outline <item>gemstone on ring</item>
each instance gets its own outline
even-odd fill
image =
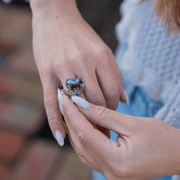
[[[82,80],[84,79],[77,77],[79,78],[74,79],[76,80],[68,79],[66,82],[66,86],[68,89],[70,91],[78,95],[79,95],[83,92],[85,85],[84,81]]]

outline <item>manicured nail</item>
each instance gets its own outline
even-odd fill
[[[60,89],[58,89],[58,100],[60,105],[63,106],[64,105],[62,95]]]
[[[62,107],[59,103],[59,107],[62,115],[64,116],[64,114],[63,105]]]
[[[58,89],[58,95],[59,107],[62,115],[64,116],[63,105],[64,105],[62,95],[60,89]]]
[[[126,103],[125,103],[128,108],[129,104],[129,97],[126,90],[124,90],[124,92],[126,99]]]
[[[62,134],[59,130],[56,130],[55,133],[56,139],[59,145],[62,146],[64,145],[64,140]]]
[[[88,109],[90,107],[90,103],[84,99],[80,97],[76,96],[72,96],[71,99],[74,103],[85,109]]]

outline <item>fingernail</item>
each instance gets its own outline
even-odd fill
[[[60,89],[58,89],[58,95],[59,107],[62,115],[64,116],[63,105],[64,105],[62,95]]]
[[[62,146],[64,145],[64,140],[62,134],[59,130],[56,130],[55,133],[56,139],[59,145]]]
[[[84,99],[80,97],[76,96],[72,96],[71,99],[74,103],[85,109],[88,109],[90,107],[90,103]]]
[[[63,108],[59,103],[59,107],[62,115],[64,116],[64,113]]]
[[[129,104],[129,97],[126,90],[124,90],[124,92],[126,99],[126,103],[125,103],[128,108]]]
[[[63,100],[60,89],[58,89],[58,100],[60,105],[63,106],[64,105]]]

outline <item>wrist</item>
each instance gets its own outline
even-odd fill
[[[75,13],[79,13],[79,12],[76,5],[76,1],[74,0],[40,0],[31,0],[30,3],[31,9],[33,14],[33,18],[36,17],[42,17],[44,18],[48,16],[57,15],[61,15],[61,17],[63,17],[69,13],[69,14],[74,15]]]

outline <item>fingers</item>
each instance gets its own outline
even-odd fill
[[[71,134],[71,138],[73,139],[75,135],[76,136],[78,140],[83,146],[87,150],[91,152],[91,156],[96,159],[96,163],[97,161],[101,161],[101,159],[105,159],[105,158],[109,153],[109,149],[112,145],[116,147],[116,143],[114,142],[109,142],[112,140],[110,140],[103,134],[99,131],[95,129],[94,128],[90,122],[81,114],[76,106],[64,95],[63,94],[64,105],[63,109],[64,107],[65,119],[67,124],[70,132],[73,132],[73,130],[75,134],[73,137]]]
[[[66,135],[63,122],[62,119],[61,113],[60,113],[58,101],[57,94],[58,84],[59,86],[58,80],[50,75],[47,75],[47,76],[43,82],[42,81],[43,86],[44,98],[44,102],[47,115],[49,124],[54,136],[57,140],[60,145],[63,146],[64,142],[64,139]]]
[[[99,86],[96,78],[95,75],[90,78],[88,78],[87,74],[82,78],[85,78],[86,86],[84,90],[80,95],[80,97],[85,98],[83,99],[88,99],[93,103],[103,106],[105,106],[105,101],[102,93]],[[60,74],[59,76],[61,76],[61,83],[65,89],[67,88],[66,85],[66,81],[69,79],[75,80],[76,78],[76,76],[68,70],[64,69],[64,74]],[[98,126],[92,125],[95,127],[99,129],[99,130],[107,135],[107,137],[110,137],[110,132],[107,130],[101,127],[96,127]],[[63,115],[63,109],[61,103],[59,106],[62,113]],[[59,97],[60,95],[60,89],[59,91]],[[60,101],[62,104],[64,103]],[[61,99],[60,97],[59,99]]]
[[[112,65],[108,64],[104,64],[104,68],[102,65],[98,65],[97,68],[97,76],[100,83],[101,88],[105,98],[106,102],[106,107],[107,107],[114,110],[117,108],[119,100],[120,94],[120,87],[115,73],[113,69],[112,70]]]
[[[78,105],[79,109],[85,116],[89,121],[98,125],[102,127],[104,127],[110,130],[112,130],[121,135],[127,136],[132,134],[136,128],[137,124],[138,123],[134,121],[135,117],[133,119],[131,116],[122,114],[109,109],[104,107],[94,105],[89,103],[85,100],[79,97],[75,96],[71,97],[72,101]]]
[[[115,60],[113,64],[113,65],[116,75],[117,79],[119,83],[120,91],[120,96],[119,100],[127,104],[125,105],[128,106],[129,106],[129,103],[124,90],[123,77],[122,73],[119,68]]]
[[[84,77],[85,79],[86,86],[84,90],[84,93],[87,100],[92,103],[98,105],[106,107],[106,102],[103,94],[98,83],[97,78],[95,74],[92,74],[90,77],[87,73]]]
[[[73,73],[71,73],[73,72],[68,69],[64,69],[63,72],[62,74],[62,72],[60,73],[57,72],[57,76],[59,79],[60,82],[61,80],[61,85],[62,83],[64,89],[67,89],[66,82],[69,78],[70,79],[74,80],[78,77]],[[81,92],[80,97],[85,98],[84,93],[82,93]]]
[[[108,51],[108,52],[104,58],[103,61],[103,63],[99,63],[97,66],[97,76],[100,83],[101,88],[103,92],[106,102],[107,107],[114,110],[117,108],[119,100],[120,100],[125,103],[126,103],[126,97],[124,92],[123,77],[121,72],[116,62],[112,52],[110,51]]]
[[[97,105],[106,106],[106,104],[104,96],[99,86],[95,72],[95,66],[94,68],[90,67],[86,68],[81,68],[73,66],[71,69],[64,67],[64,68],[61,72],[57,72],[57,69],[56,71],[57,76],[59,77],[62,83],[64,88],[66,88],[66,80],[69,79],[73,79],[73,80],[79,77],[83,79],[85,83],[85,87],[83,91],[84,92],[80,94],[80,97],[86,98],[90,102]],[[72,72],[74,73],[71,73]]]

